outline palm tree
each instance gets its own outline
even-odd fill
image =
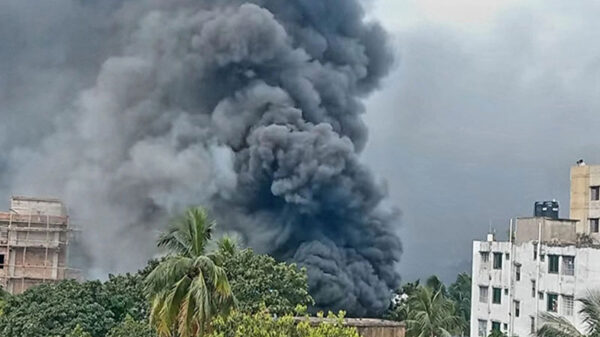
[[[456,333],[462,332],[462,325],[460,317],[456,316],[453,302],[444,296],[441,288],[435,289],[428,287],[419,287],[417,291],[408,300],[408,317],[406,321],[407,327],[407,337],[449,337]]]
[[[542,327],[537,331],[536,335],[539,337],[582,337],[586,336],[595,337],[600,336],[600,291],[592,291],[584,298],[578,299],[582,306],[579,312],[586,327],[584,332],[579,331],[573,324],[563,317],[554,314],[546,313],[542,314],[541,316],[543,323]]]
[[[231,256],[235,255],[238,251],[238,246],[237,241],[233,238],[228,236],[224,236],[217,242],[218,250],[219,254],[220,254],[224,257]]]
[[[456,281],[448,287],[448,294],[449,298],[453,300],[455,304],[456,314],[462,319],[464,328],[463,335],[469,335],[468,327],[470,320],[471,298],[471,276],[466,273],[460,273],[457,277]]]
[[[436,275],[432,275],[426,280],[425,285],[427,287],[435,291],[440,291],[445,297],[447,294],[447,290],[444,284]]]
[[[167,231],[158,238],[158,246],[168,250],[168,256],[145,278],[145,288],[152,302],[150,321],[156,328],[159,335],[167,337],[174,336],[186,337],[195,336],[202,336],[207,332],[211,318],[220,313],[225,313],[236,304],[224,270],[221,266],[222,259],[220,254],[207,254],[207,244],[211,239],[214,222],[209,219],[206,212],[200,208],[189,208],[182,217],[174,219]]]

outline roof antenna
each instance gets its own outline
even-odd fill
[[[492,222],[490,218],[489,223],[489,229],[487,237],[487,241],[490,242],[496,241],[495,240],[495,234],[496,233],[492,232]]]

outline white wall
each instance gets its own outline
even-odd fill
[[[573,245],[559,247],[543,245],[541,249],[541,254],[545,258],[534,260],[534,253],[535,245],[531,242],[511,246],[510,242],[481,242],[475,241],[473,247],[473,274],[471,321],[471,336],[478,336],[478,319],[488,320],[486,335],[491,331],[491,321],[500,321],[502,331],[509,333],[512,327],[513,335],[522,336],[528,336],[531,331],[531,318],[547,310],[548,293],[558,295],[558,313],[563,315],[565,308],[563,300],[565,296],[572,296],[578,298],[585,296],[588,290],[600,288],[600,250],[593,248],[578,248]],[[575,256],[575,271],[573,276],[564,275],[563,256]],[[553,274],[548,272],[549,255],[559,255],[559,274]],[[492,270],[493,252],[501,252],[503,256],[502,270]],[[502,304],[492,304],[492,287],[502,288]],[[489,286],[489,297],[487,303],[479,303],[479,286]],[[578,306],[576,302],[572,315],[567,318],[583,329],[581,320],[577,316]],[[482,266],[480,251],[490,251],[490,261]],[[513,304],[515,300],[520,302],[520,317],[515,317]],[[521,277],[519,281],[516,280],[516,264],[521,264]],[[536,280],[536,296],[532,297],[532,280]],[[538,292],[542,293],[543,299],[539,298]],[[508,252],[509,260],[505,260]],[[508,329],[504,331],[504,323]]]

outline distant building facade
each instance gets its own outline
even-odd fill
[[[600,166],[589,166],[580,161],[577,166],[571,167],[571,186],[570,219],[558,219],[558,208],[541,216],[518,218],[512,223],[508,241],[498,242],[491,233],[486,241],[477,241],[473,243],[471,328],[471,336],[488,336],[492,330],[499,330],[510,336],[529,336],[541,326],[540,313],[547,312],[561,315],[583,330],[583,322],[578,315],[579,305],[575,299],[584,297],[589,290],[600,289],[600,236],[598,222],[600,215]],[[537,203],[535,209],[541,211]],[[554,206],[548,202],[544,206]]]
[[[0,213],[0,285],[9,293],[18,294],[35,285],[42,283],[77,277],[77,272],[68,268],[68,248],[72,230],[65,207],[61,201],[56,199],[21,197],[12,197],[9,211]]]

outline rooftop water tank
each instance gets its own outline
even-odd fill
[[[534,207],[534,217],[545,217],[553,219],[559,219],[559,203],[555,200],[550,201],[536,201]]]

